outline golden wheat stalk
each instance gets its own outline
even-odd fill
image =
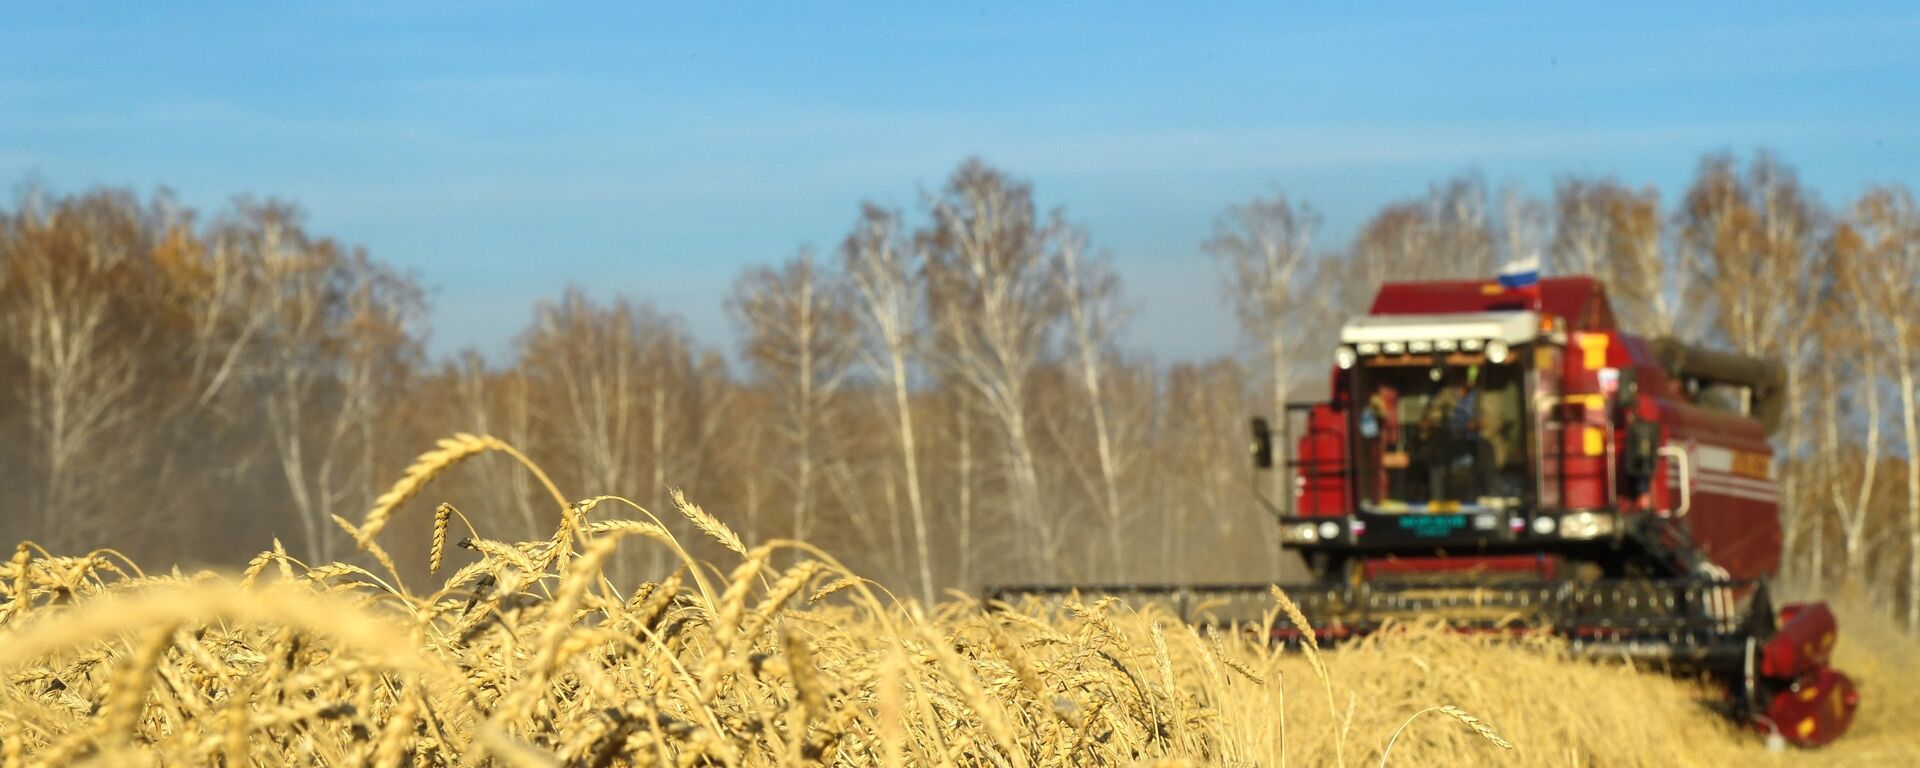
[[[485,451],[505,449],[505,444],[490,436],[478,436],[462,432],[437,441],[435,448],[419,455],[403,474],[402,478],[376,499],[372,508],[358,528],[356,539],[363,548],[383,529],[396,509],[414,496],[435,477],[462,461]]]
[[[451,516],[455,510],[451,504],[443,502],[436,507],[433,523],[429,555],[429,574],[437,574],[443,562],[446,535]]]
[[[811,580],[823,567],[821,563],[808,559],[793,567],[768,589],[768,596],[762,603],[742,624],[742,636],[751,641],[760,630],[768,626],[775,614]]]
[[[1235,656],[1226,646],[1218,633],[1212,633],[1210,637],[1215,656],[1226,666],[1233,671],[1241,675],[1256,685],[1264,685],[1263,678]]]
[[[9,562],[9,568],[13,575],[14,581],[7,614],[0,614],[0,618],[18,619],[25,611],[31,599],[29,572],[32,551],[30,542],[20,542]]]
[[[809,596],[806,601],[810,605],[816,604],[836,593],[855,585],[857,580],[849,577],[842,577],[829,583]]]
[[[1323,683],[1330,713],[1336,721],[1341,719],[1334,697],[1330,673],[1321,655],[1315,631],[1301,610],[1279,586],[1271,584],[1270,589],[1276,602],[1294,626],[1301,631],[1306,641],[1303,648],[1310,666]],[[1336,758],[1339,765],[1344,765],[1344,733],[1335,737]]]
[[[242,587],[252,587],[261,573],[277,556],[273,550],[265,550],[249,560],[243,572]]]
[[[145,641],[135,648],[116,677],[105,708],[106,716],[101,721],[101,735],[118,748],[130,744],[143,711],[150,681],[158,664],[172,643],[175,625],[171,623],[162,623],[147,631]]]
[[[1416,720],[1427,713],[1436,712],[1449,716],[1467,726],[1484,739],[1503,749],[1515,749],[1514,745],[1504,739],[1488,724],[1471,714],[1453,705],[1442,705],[1422,709],[1406,720],[1392,733],[1383,750],[1379,764],[1380,768],[1385,768],[1392,750],[1401,733]]]
[[[671,500],[675,507],[700,530],[716,540],[730,550],[743,556],[747,556],[747,550],[739,536],[733,531],[698,505],[689,501],[681,489],[673,488],[669,490]]]

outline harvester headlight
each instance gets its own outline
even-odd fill
[[[1434,342],[1435,349],[1444,352],[1450,352],[1455,350],[1457,346],[1457,341],[1450,339],[1444,339]]]
[[[1509,348],[1505,342],[1498,340],[1494,340],[1489,342],[1486,346],[1486,355],[1487,359],[1490,363],[1499,364],[1505,362],[1508,356]]]
[[[1336,366],[1340,369],[1344,370],[1352,368],[1356,364],[1358,356],[1355,350],[1352,347],[1342,346],[1336,350],[1335,357]]]
[[[1541,516],[1534,519],[1531,524],[1532,531],[1539,535],[1549,535],[1553,533],[1556,527],[1556,522],[1554,518],[1547,516]]]
[[[1300,544],[1311,543],[1317,540],[1316,525],[1310,522],[1282,524],[1281,529],[1281,536],[1283,543],[1294,544]]]
[[[1589,512],[1578,512],[1566,516],[1561,522],[1562,537],[1569,539],[1592,539],[1610,535],[1614,529],[1614,519],[1610,514]]]
[[[1405,348],[1404,344],[1400,342],[1386,342],[1383,346],[1383,351],[1387,354],[1399,354],[1403,352]]]
[[[1379,353],[1379,345],[1374,342],[1363,342],[1357,345],[1357,350],[1359,354],[1366,355],[1371,355]]]
[[[1342,529],[1338,523],[1331,521],[1321,522],[1318,529],[1319,536],[1323,539],[1330,540],[1338,538]]]
[[[1471,352],[1480,350],[1482,346],[1482,342],[1477,339],[1466,339],[1461,342],[1461,350]]]
[[[1432,351],[1432,343],[1427,341],[1414,341],[1409,343],[1409,351],[1413,353],[1426,353]]]

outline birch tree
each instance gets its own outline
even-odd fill
[[[1871,265],[1866,270],[1868,279],[1862,281],[1862,296],[1880,319],[1881,332],[1890,353],[1888,363],[1896,383],[1901,406],[1900,424],[1905,449],[1908,543],[1908,583],[1905,621],[1909,632],[1920,632],[1920,388],[1920,322],[1913,310],[1920,298],[1920,210],[1906,188],[1882,187],[1868,191],[1853,207],[1852,218],[1863,241],[1862,253]]]
[[[1036,213],[1030,187],[975,159],[957,169],[940,195],[932,201],[932,221],[917,239],[927,251],[929,304],[939,343],[932,348],[943,368],[957,378],[997,427],[1010,488],[1009,513],[1023,533],[1017,538],[1027,568],[1051,573],[1060,549],[1060,530],[1041,514],[1040,483],[1029,413],[1029,378],[1046,357],[1059,314],[1048,252],[1056,237],[1056,223],[1043,223]]]
[[[1312,238],[1321,218],[1311,207],[1277,194],[1270,198],[1258,198],[1233,208],[1215,222],[1215,234],[1204,248],[1227,267],[1226,293],[1234,305],[1243,336],[1254,343],[1270,395],[1266,409],[1276,418],[1286,418],[1285,407],[1295,380],[1293,367],[1299,354],[1291,340],[1302,337],[1305,317],[1319,308],[1309,299],[1316,291],[1300,282],[1313,256]],[[1273,495],[1291,494],[1286,472],[1273,472]]]
[[[922,257],[906,236],[899,214],[867,203],[854,230],[841,245],[842,266],[856,292],[863,343],[860,356],[887,389],[912,532],[915,560],[913,567],[923,605],[934,605],[935,591],[927,504],[924,495],[911,395],[922,320],[918,298],[924,293]]]
[[[781,428],[788,445],[786,472],[789,485],[792,537],[804,541],[814,530],[817,497],[825,474],[837,396],[857,353],[854,316],[844,286],[831,281],[818,270],[810,253],[804,251],[777,269],[752,268],[738,279],[727,307],[745,333],[743,354],[756,377],[772,391],[781,416]]]
[[[1674,336],[1678,331],[1675,308],[1669,297],[1671,280],[1680,282],[1678,294],[1685,296],[1688,290],[1685,271],[1669,269],[1668,257],[1663,246],[1663,232],[1658,191],[1650,186],[1636,192],[1621,186],[1606,197],[1606,212],[1610,227],[1610,244],[1616,266],[1613,284],[1608,285],[1620,299],[1616,317],[1625,315],[1627,328],[1647,336]]]
[[[478,354],[469,350],[447,368],[442,377],[451,379],[455,413],[452,418],[462,432],[495,435],[514,445],[533,445],[532,406],[528,384],[523,372],[515,370],[492,373]],[[536,512],[552,508],[537,496],[530,474],[520,470],[511,457],[489,453],[469,459],[484,468],[473,476],[487,506],[466,512],[479,519],[513,524],[522,539],[533,539],[547,534],[550,527]]]
[[[0,340],[17,367],[18,398],[30,440],[29,463],[34,473],[23,502],[36,513],[38,532],[57,546],[81,547],[115,521],[106,511],[118,482],[137,473],[145,456],[136,424],[147,325],[138,321],[139,308],[130,306],[143,287],[139,272],[151,246],[136,203],[124,195],[101,193],[58,201],[47,209],[28,209],[0,225],[0,270],[6,273],[0,308]]]
[[[1590,275],[1604,282],[1616,307],[1615,315],[1627,329],[1649,336],[1669,336],[1675,331],[1666,283],[1668,276],[1661,245],[1662,231],[1657,190],[1650,188],[1636,191],[1613,179],[1585,179],[1566,176],[1556,184],[1553,208],[1555,217],[1554,236],[1548,262],[1556,273]]]
[[[643,385],[648,377],[642,348],[648,336],[669,332],[671,320],[659,317],[652,309],[622,297],[602,304],[576,288],[569,288],[556,300],[537,304],[531,326],[517,342],[520,364],[534,408],[533,422],[540,449],[558,457],[556,479],[563,489],[590,489],[586,493],[623,493],[640,486],[647,421],[644,404],[651,394]],[[619,558],[611,566],[623,582],[633,576],[634,563]],[[650,572],[658,568],[662,558],[650,550],[642,550],[640,566]]]
[[[1814,367],[1821,384],[1815,397],[1820,404],[1822,454],[1818,457],[1829,500],[1840,528],[1842,549],[1842,571],[1848,583],[1865,587],[1865,538],[1876,489],[1876,474],[1881,462],[1883,413],[1881,391],[1886,376],[1881,325],[1874,283],[1886,277],[1866,251],[1867,244],[1850,222],[1838,226],[1828,246],[1824,270],[1832,280],[1830,291],[1824,296],[1815,328],[1822,354]],[[1857,453],[1850,452],[1852,441],[1842,439],[1843,430],[1851,433],[1850,424],[1863,428]],[[1858,414],[1840,409],[1848,394]],[[1817,560],[1813,573],[1817,587],[1820,571]]]
[[[1054,271],[1061,308],[1066,319],[1067,341],[1075,363],[1077,383],[1085,400],[1085,410],[1092,425],[1098,480],[1091,493],[1107,536],[1109,562],[1117,573],[1124,561],[1123,530],[1126,520],[1119,479],[1123,464],[1112,415],[1111,393],[1103,380],[1105,373],[1114,366],[1114,335],[1122,318],[1119,278],[1105,261],[1088,256],[1085,233],[1070,228],[1062,233],[1056,253],[1057,265]]]

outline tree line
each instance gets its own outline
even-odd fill
[[[1312,204],[1279,191],[1224,208],[1193,257],[1217,269],[1244,341],[1236,355],[1165,365],[1123,342],[1130,303],[1109,255],[1064,210],[1041,208],[1028,181],[975,159],[963,163],[911,211],[861,204],[840,243],[743,270],[725,301],[741,340],[736,350],[716,348],[640,297],[595,297],[576,289],[540,303],[503,360],[425,355],[424,294],[415,277],[310,228],[295,205],[242,198],[209,215],[170,197],[103,188],[65,196],[31,189],[0,217],[0,535],[72,552],[109,545],[145,561],[235,564],[279,540],[295,556],[318,563],[355,554],[334,518],[357,518],[416,452],[450,431],[491,432],[537,457],[570,495],[622,494],[659,513],[679,490],[754,540],[781,537],[815,541],[904,595],[932,601],[944,590],[1018,581],[1254,581],[1292,574],[1255,492],[1284,493],[1283,477],[1253,473],[1245,452],[1245,421],[1323,388],[1338,328],[1386,279],[1483,278],[1509,258],[1542,253],[1551,273],[1599,276],[1630,332],[1683,338],[1781,362],[1789,401],[1777,442],[1788,577],[1822,590],[1845,582],[1920,627],[1920,325],[1920,211],[1905,186],[1874,187],[1840,206],[1823,203],[1777,156],[1706,155],[1678,199],[1610,177],[1560,177],[1545,199],[1464,173],[1377,211],[1345,244],[1327,246]],[[558,516],[532,480],[503,461],[480,456],[433,489],[488,539],[545,537]],[[651,578],[672,563],[639,547],[612,568],[619,578]],[[402,541],[425,539],[429,515],[419,509],[393,525]]]

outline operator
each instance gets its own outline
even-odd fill
[[[1480,435],[1490,445],[1495,467],[1504,467],[1511,459],[1511,446],[1514,441],[1513,428],[1515,423],[1514,412],[1518,403],[1518,381],[1509,379],[1504,385],[1488,387],[1480,401],[1476,418]]]
[[[1427,480],[1428,501],[1459,500],[1465,496],[1454,478],[1463,465],[1471,465],[1473,461],[1472,449],[1462,450],[1472,413],[1472,382],[1475,370],[1470,368],[1466,379],[1447,384],[1445,369],[1437,368],[1430,373],[1438,385],[1421,412],[1419,436],[1421,440]]]
[[[1461,385],[1455,395],[1448,425],[1448,436],[1458,439],[1463,438],[1477,425],[1479,394],[1477,387],[1479,372],[1479,367],[1475,365],[1468,368],[1465,383]]]
[[[1517,465],[1519,457],[1514,454],[1519,441],[1519,423],[1517,417],[1520,406],[1519,378],[1509,375],[1503,383],[1497,385],[1490,382],[1481,395],[1477,417],[1479,435],[1486,449],[1489,462],[1487,474],[1493,479],[1492,495],[1504,497],[1518,497],[1525,485],[1524,468]]]

